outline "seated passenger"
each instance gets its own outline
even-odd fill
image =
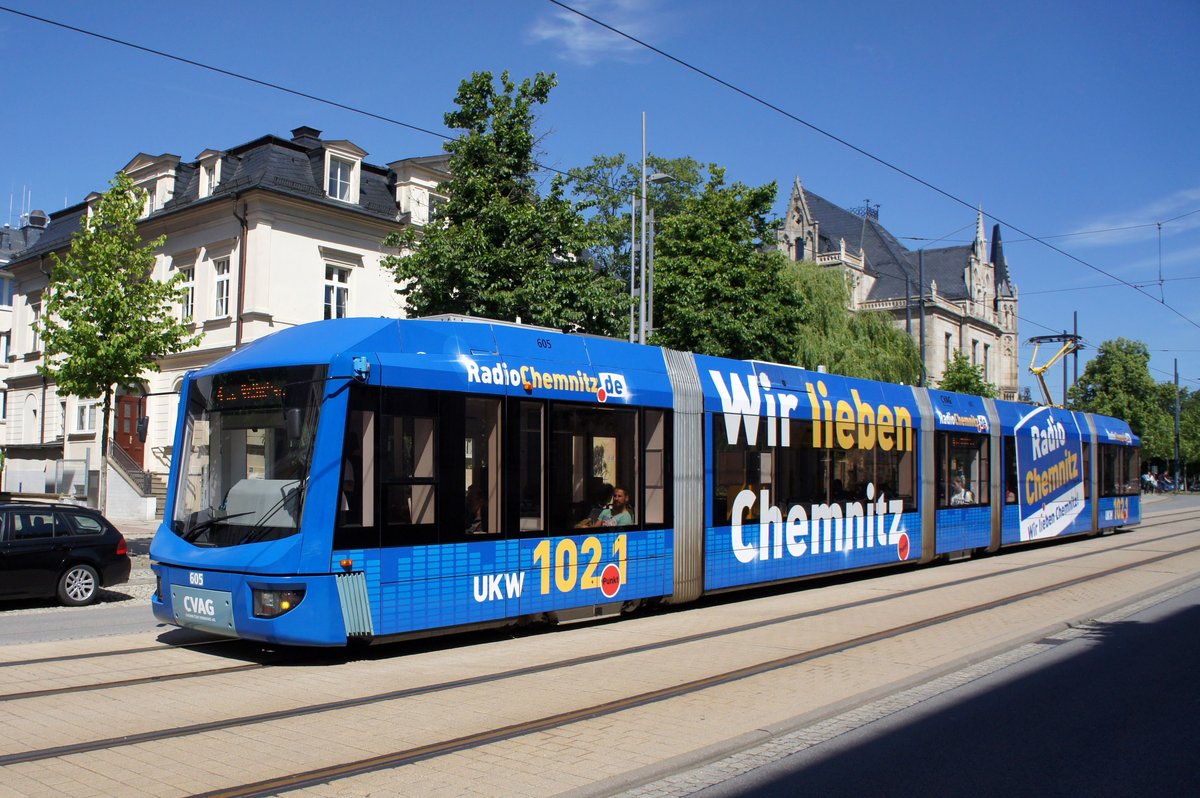
[[[965,488],[963,481],[961,477],[955,476],[952,480],[952,487],[950,503],[953,506],[969,505],[974,503],[974,498],[971,492]]]
[[[576,525],[577,528],[585,528],[598,525],[599,515],[610,504],[613,493],[613,487],[597,477],[593,477],[590,482],[588,499],[581,513],[582,517]]]
[[[483,491],[479,486],[472,484],[466,491],[466,533],[480,533],[484,531],[484,513],[485,499]]]
[[[618,526],[631,525],[633,521],[631,509],[629,503],[627,492],[622,487],[615,487],[611,504],[600,512],[596,524],[603,526]]]

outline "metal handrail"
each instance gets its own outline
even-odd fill
[[[147,496],[151,494],[151,487],[152,483],[151,476],[144,468],[136,463],[117,443],[115,439],[110,440],[109,453],[110,458],[136,483],[140,482],[142,486],[142,493]]]

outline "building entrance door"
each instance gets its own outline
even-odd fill
[[[133,461],[139,467],[144,466],[144,444],[139,438],[137,431],[137,425],[142,397],[122,395],[117,397],[114,439],[116,443]]]

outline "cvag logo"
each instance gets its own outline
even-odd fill
[[[216,615],[216,609],[213,600],[190,595],[185,595],[183,600],[184,610],[187,613],[204,616],[215,619]]]

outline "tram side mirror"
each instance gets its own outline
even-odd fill
[[[145,416],[142,416],[138,418],[136,425],[136,431],[139,442],[144,444],[147,439],[149,418]]]
[[[299,439],[301,434],[302,420],[301,409],[292,407],[285,410],[285,417],[286,431],[289,439],[294,440]]]

